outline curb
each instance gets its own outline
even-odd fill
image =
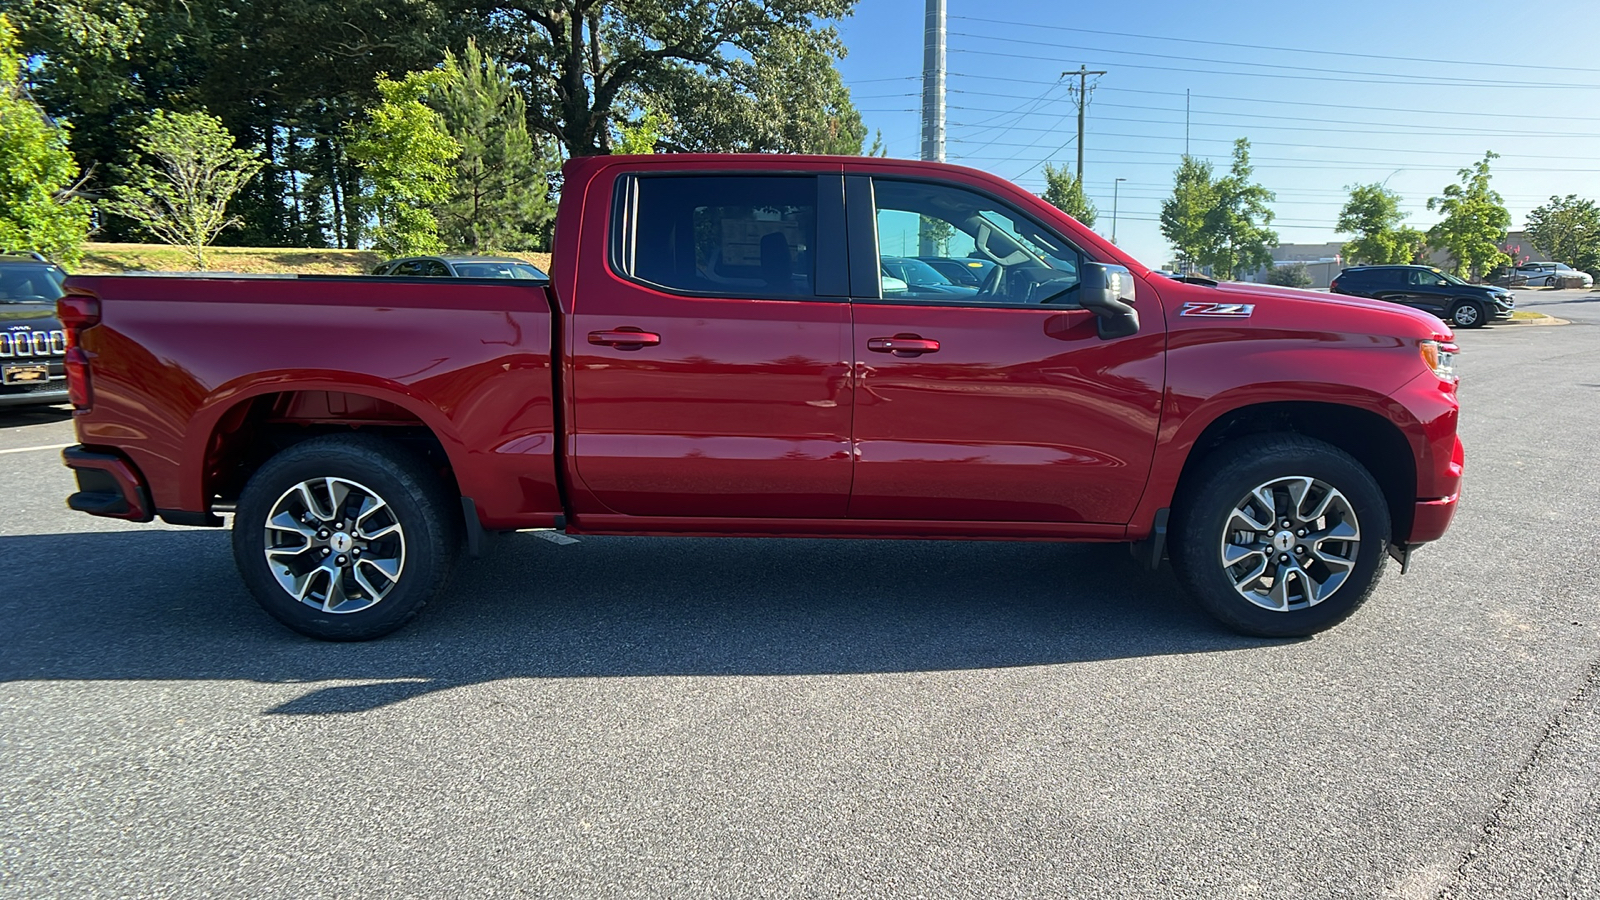
[[[1566,325],[1571,324],[1570,321],[1542,314],[1540,314],[1540,317],[1535,319],[1513,319],[1494,324],[1533,326],[1547,326]]]

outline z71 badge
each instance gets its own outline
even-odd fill
[[[1204,302],[1191,302],[1185,304],[1180,312],[1181,316],[1244,318],[1250,317],[1254,309],[1254,304]]]

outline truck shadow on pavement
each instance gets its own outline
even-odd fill
[[[69,406],[25,406],[23,407],[0,408],[0,429],[64,422],[71,420],[72,410]]]
[[[238,579],[224,531],[133,531],[0,537],[0,556],[42,563],[0,570],[0,612],[11,634],[0,662],[0,680],[251,680],[263,683],[367,682],[319,687],[270,711],[277,714],[310,715],[362,712],[441,690],[502,679],[667,676],[830,675],[996,668],[1253,648],[1281,643],[1236,636],[1221,629],[1183,597],[1170,572],[1140,570],[1120,545],[921,541],[588,538],[563,548],[526,536],[504,539],[484,559],[462,563],[445,597],[394,636],[364,644],[325,644],[290,633],[260,611]]]

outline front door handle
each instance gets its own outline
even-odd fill
[[[596,331],[588,333],[588,342],[595,345],[611,346],[623,350],[637,350],[647,346],[658,346],[661,340],[659,334],[635,330],[617,329],[619,330]]]
[[[889,337],[868,338],[867,349],[873,352],[888,353],[902,357],[915,357],[925,353],[937,352],[940,348],[939,340],[925,339],[915,334],[904,333]]]

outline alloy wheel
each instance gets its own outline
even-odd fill
[[[1356,566],[1361,533],[1354,507],[1340,491],[1321,480],[1304,476],[1289,476],[1268,481],[1247,493],[1235,506],[1225,524],[1220,544],[1220,559],[1229,580],[1240,596],[1263,609],[1284,612],[1309,608],[1323,602],[1341,588]]]
[[[281,588],[297,601],[326,613],[343,614],[359,612],[379,603],[398,583],[405,564],[405,533],[391,506],[372,489],[349,479],[326,477],[306,480],[288,489],[279,497],[266,517],[264,551],[269,568]]]

